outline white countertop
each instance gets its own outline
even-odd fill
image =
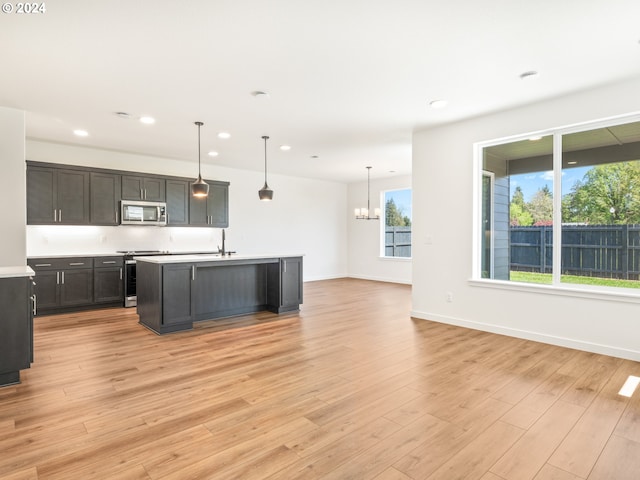
[[[222,256],[218,254],[200,254],[198,255],[169,255],[147,256],[133,257],[137,261],[143,261],[151,263],[160,264],[185,263],[212,262],[221,262],[239,260],[272,259],[286,258],[291,257],[301,257],[305,255],[301,254],[259,254],[245,255],[235,254]]]
[[[0,278],[24,277],[33,276],[36,274],[29,266],[12,266],[10,267],[0,267]]]

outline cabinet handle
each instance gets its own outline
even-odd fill
[[[44,263],[42,264],[35,264],[36,267],[48,267],[52,265],[49,263]]]
[[[80,266],[86,264],[83,262],[70,262],[69,265],[72,266]],[[64,275],[64,272],[63,273]]]
[[[58,222],[62,222],[62,211],[63,210],[59,209]]]
[[[56,273],[56,285],[59,285],[60,283],[60,273],[58,270]]]
[[[63,270],[61,273],[61,284],[64,285],[65,281],[65,273]]]
[[[116,261],[104,261],[101,263],[106,264],[116,264]]]
[[[123,270],[121,266],[120,271],[120,280],[123,280]]]
[[[195,265],[192,265],[192,281],[195,281]]]
[[[287,261],[285,260],[283,260],[283,273],[286,273],[287,271]]]
[[[144,200],[144,195],[142,187],[140,190],[140,196],[141,200]]]
[[[33,302],[33,308],[32,313],[33,311],[33,316],[36,316],[37,314],[37,299],[36,294],[32,294],[31,298]]]
[[[57,209],[54,209],[54,223],[57,223],[58,219],[57,221]]]
[[[119,213],[117,209],[115,211],[115,223],[118,224],[119,224]]]

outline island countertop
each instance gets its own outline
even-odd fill
[[[145,256],[133,257],[137,261],[158,264],[192,263],[209,262],[224,262],[233,261],[252,260],[271,259],[275,260],[283,258],[299,257],[303,257],[303,254],[234,254],[221,256],[221,254],[182,254],[178,255],[167,255]]]

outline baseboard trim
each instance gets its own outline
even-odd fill
[[[471,329],[504,335],[569,348],[616,357],[636,361],[640,361],[640,351],[630,350],[613,346],[581,341],[564,337],[561,337],[524,330],[510,328],[502,326],[457,318],[453,317],[412,310],[411,316],[418,319],[453,325]]]
[[[395,279],[383,277],[379,277],[363,275],[348,275],[349,278],[352,278],[366,280],[376,281],[388,283],[394,283],[407,285],[411,285],[413,283],[410,281],[403,281]]]

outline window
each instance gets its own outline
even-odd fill
[[[411,220],[412,210],[411,189],[384,191],[383,196],[385,208],[384,223],[381,222],[383,226],[383,257],[398,257],[411,258]]]
[[[481,173],[478,208],[479,234],[477,262],[475,277],[529,283],[587,285],[602,287],[640,288],[640,122],[636,117],[625,122],[558,130],[546,135],[481,145],[477,159]]]

